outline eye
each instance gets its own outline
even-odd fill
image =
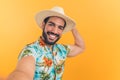
[[[64,27],[63,26],[59,26],[60,31],[61,30],[64,30]]]
[[[47,24],[50,26],[54,26],[55,25],[51,23]]]

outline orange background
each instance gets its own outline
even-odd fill
[[[84,53],[83,53],[78,56],[72,58],[68,58],[66,62],[65,70],[63,78],[63,80],[120,80],[120,48],[119,50],[120,44],[120,1],[118,0],[33,0],[4,0],[0,0],[0,80],[2,80],[7,77],[9,73],[13,71],[17,63],[17,57],[22,48],[28,43],[30,43],[36,40],[40,36],[42,31],[38,27],[34,19],[35,14],[40,10],[52,8],[54,6],[58,5],[64,7],[66,13],[74,19],[76,20],[77,26],[76,26],[78,30],[82,36],[84,40],[86,45],[86,49]],[[59,42],[62,43],[72,44],[74,42],[72,34],[69,32],[65,34],[64,34],[62,38]]]

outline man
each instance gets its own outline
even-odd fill
[[[75,27],[75,22],[70,18],[64,14],[64,10],[60,7],[55,7],[50,10],[45,10],[38,13],[35,18],[37,23],[39,27],[43,29],[43,32],[41,37],[35,42],[31,44],[26,45],[26,46],[21,52],[19,56],[19,61],[15,70],[9,75],[8,80],[45,80],[61,80],[64,69],[64,63],[66,59],[66,57],[72,57],[77,55],[84,51],[84,43],[78,32]],[[67,45],[57,44],[55,43],[59,40],[63,33],[70,31],[70,29],[72,33],[75,41],[76,42],[72,45]]]

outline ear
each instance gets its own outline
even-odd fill
[[[45,25],[44,21],[43,23],[42,21],[41,28],[44,29]]]

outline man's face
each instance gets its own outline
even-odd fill
[[[62,18],[56,17],[50,17],[46,24],[44,22],[43,29],[43,34],[42,34],[44,38],[45,43],[50,44],[48,45],[52,45],[56,43],[60,38],[64,29],[65,22]]]

